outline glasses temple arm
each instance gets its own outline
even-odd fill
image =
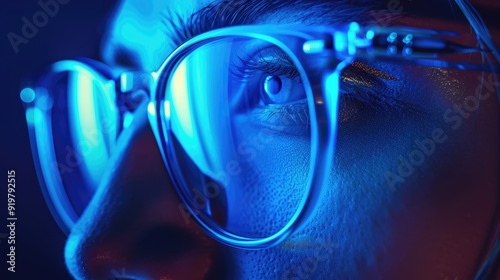
[[[435,31],[422,29],[396,28],[391,29],[385,28],[376,28],[374,29],[369,29],[362,37],[358,37],[356,44],[358,57],[377,58],[378,60],[391,61],[423,66],[449,68],[465,70],[482,71],[498,73],[500,70],[499,64],[466,62],[457,62],[455,55],[479,53],[483,55],[494,55],[494,53],[477,47],[473,47],[462,45],[441,37],[444,33],[447,36],[457,37],[454,33],[443,31]],[[412,30],[415,33],[407,33]]]

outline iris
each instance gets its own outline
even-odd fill
[[[272,75],[271,75],[267,77],[266,78],[264,82],[264,89],[267,95],[275,95],[279,93],[281,91],[282,87],[282,82],[280,77]]]

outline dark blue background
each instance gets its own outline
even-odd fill
[[[0,187],[0,234],[7,233],[6,223],[7,207],[7,170],[16,169],[16,215],[18,219],[16,226],[16,273],[7,272],[7,238],[0,238],[0,279],[71,279],[64,265],[63,253],[65,237],[52,218],[43,198],[36,175],[30,149],[27,128],[24,117],[24,110],[19,97],[19,90],[25,77],[29,77],[41,71],[49,64],[58,60],[83,56],[98,59],[99,41],[116,1],[72,0],[66,5],[60,5],[60,10],[46,25],[38,30],[38,34],[27,43],[19,45],[19,53],[15,54],[6,35],[11,31],[21,36],[22,20],[23,15],[31,20],[34,13],[41,10],[36,0],[29,0],[16,1],[2,1],[1,14],[1,86],[1,127],[0,140],[2,153],[0,173],[4,179]]]

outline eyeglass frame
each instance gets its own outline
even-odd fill
[[[388,53],[386,48],[396,46],[390,42],[381,46],[375,46],[374,41],[380,34],[392,34],[397,31],[404,34],[416,34],[415,37],[430,39],[439,36],[457,36],[451,32],[438,32],[424,29],[402,28],[383,28],[371,27],[363,31],[357,22],[338,26],[299,27],[295,26],[258,26],[258,33],[255,26],[244,26],[230,27],[212,31],[198,36],[179,47],[163,64],[158,71],[158,88],[152,91],[151,103],[155,113],[161,116],[148,115],[160,148],[163,159],[180,197],[199,225],[214,239],[229,246],[246,249],[261,249],[276,245],[303,226],[314,211],[326,179],[326,174],[330,169],[336,141],[337,119],[340,76],[341,71],[356,58],[374,58],[426,66],[454,68],[464,68],[468,70],[489,70],[494,71],[499,69],[487,69],[483,65],[454,63],[450,61],[438,61],[430,59],[428,53],[400,55]],[[314,89],[310,86],[305,88],[308,100],[310,117],[317,122],[311,122],[311,139],[319,139],[312,146],[311,156],[316,156],[310,167],[307,193],[288,224],[275,234],[265,238],[250,238],[238,236],[223,229],[203,212],[197,211],[196,206],[185,198],[192,196],[186,193],[186,188],[178,187],[184,184],[176,175],[176,165],[169,160],[176,155],[168,151],[171,147],[166,136],[169,129],[168,117],[164,113],[163,103],[168,80],[177,63],[187,56],[191,49],[203,44],[225,38],[226,37],[239,37],[260,39],[280,47],[292,60],[294,64],[304,67],[306,77],[301,77],[304,84],[323,86]],[[311,56],[326,56],[330,57],[322,67],[311,63]],[[304,52],[298,54],[292,52],[289,42],[297,43],[297,37],[304,47]],[[411,48],[413,42],[403,43],[401,50],[405,47]],[[319,73],[329,73],[325,75],[316,75]],[[465,52],[478,50],[468,50],[464,48]],[[346,44],[335,44],[340,41]],[[318,128],[318,123],[324,124]],[[293,40],[286,39],[293,36]]]
[[[229,246],[245,249],[261,249],[273,246],[281,242],[304,225],[315,210],[331,166],[336,140],[340,76],[341,71],[355,59],[378,59],[414,65],[494,72],[500,72],[498,66],[482,64],[464,63],[434,59],[447,54],[466,52],[484,52],[484,50],[459,46],[459,52],[450,51],[450,46],[457,47],[457,45],[442,38],[459,35],[451,32],[401,27],[371,27],[363,28],[355,22],[345,25],[308,27],[284,25],[237,26],[218,29],[197,36],[183,44],[170,54],[158,70],[151,73],[135,72],[124,73],[116,79],[113,74],[91,60],[81,59],[72,62],[85,64],[91,70],[115,83],[116,95],[141,89],[149,91],[148,117],[165,165],[178,195],[198,224],[206,233],[219,242]],[[311,122],[311,139],[318,139],[313,144],[311,154],[316,158],[311,163],[306,193],[293,217],[280,231],[266,238],[250,238],[235,235],[221,228],[211,218],[196,210],[186,198],[187,194],[176,174],[175,167],[170,161],[168,132],[169,124],[164,108],[164,97],[168,79],[178,62],[200,45],[227,37],[240,37],[262,39],[278,46],[290,56],[295,64],[304,67],[306,78],[305,84],[314,85],[321,85],[321,87],[306,87],[310,116],[317,121]],[[52,133],[40,131],[41,125],[30,127],[30,135],[34,159],[37,165],[37,173],[44,183],[48,185],[57,184],[57,180],[42,167],[41,158],[49,157],[55,160],[54,156],[47,155],[40,143],[51,142]],[[78,217],[61,217],[61,209],[66,212],[68,201],[57,201],[62,198],[57,191],[65,188],[49,188],[43,186],[44,196],[49,199],[52,212],[56,211],[58,224],[67,233],[78,220]],[[432,44],[418,46],[419,52],[404,53],[405,48],[414,49],[419,39],[444,43],[442,52],[438,52]],[[299,54],[292,52],[288,42],[300,40],[303,45],[303,51]],[[315,65],[309,61],[315,56],[328,56],[327,63],[321,66]],[[411,35],[409,42],[400,41],[392,42],[388,39],[395,34],[407,38]],[[35,102],[25,103],[26,109],[37,106]],[[40,134],[45,134],[48,138],[42,141],[38,138]],[[45,116],[42,120],[50,127],[50,120]],[[53,67],[44,77],[58,71]],[[381,38],[386,38],[385,42],[376,42]],[[388,51],[394,47],[398,48],[396,52]],[[291,37],[295,40],[285,40]]]

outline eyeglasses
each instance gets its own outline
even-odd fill
[[[406,110],[412,105],[396,100],[405,84],[419,80],[425,80],[433,69],[446,69],[446,75],[467,72],[475,73],[498,72],[498,63],[486,63],[484,59],[492,56],[483,47],[460,45],[460,33],[405,27],[361,27],[356,22],[344,25],[311,27],[274,25],[228,27],[199,35],[181,46],[169,56],[158,71],[151,73],[129,72],[116,76],[104,65],[89,58],[56,62],[33,86],[22,90],[21,97],[25,104],[33,153],[45,197],[61,228],[67,232],[72,228],[93,196],[122,131],[128,127],[138,106],[147,101],[149,120],[165,163],[181,201],[180,210],[190,214],[208,234],[222,243],[239,248],[264,248],[277,244],[302,226],[314,212],[332,168],[339,126],[354,119],[365,110]]]

